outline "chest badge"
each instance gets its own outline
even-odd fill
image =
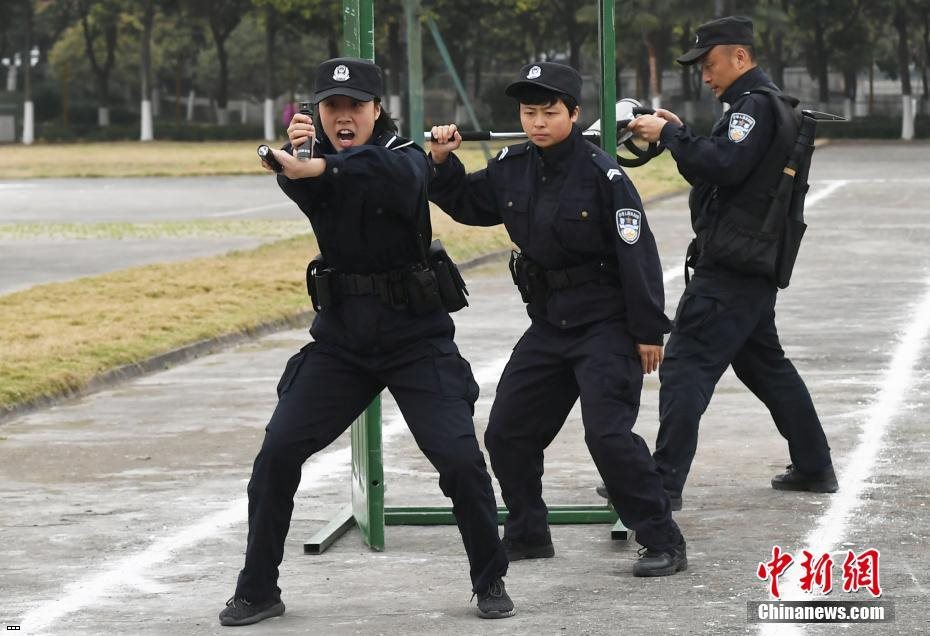
[[[747,138],[750,132],[756,123],[754,118],[744,113],[737,112],[732,114],[729,124],[728,136],[730,140],[736,143],[741,142]]]
[[[626,208],[616,210],[616,223],[619,236],[625,242],[631,245],[636,243],[640,236],[642,213],[638,210]]]

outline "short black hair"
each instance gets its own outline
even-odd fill
[[[578,103],[574,97],[565,93],[554,91],[539,87],[526,87],[519,90],[514,96],[520,104],[534,105],[551,106],[560,101],[566,106],[570,115],[573,114],[578,107]]]

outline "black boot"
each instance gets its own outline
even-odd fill
[[[649,577],[668,576],[687,569],[686,543],[683,537],[677,547],[669,550],[659,551],[648,548],[640,549],[641,556],[634,566],[634,576],[641,577]]]
[[[514,605],[506,591],[504,583],[502,578],[498,577],[489,587],[484,593],[478,593],[477,613],[479,617],[489,619],[505,618],[515,615]]]
[[[554,548],[551,539],[551,535],[548,530],[544,535],[541,535],[514,540],[504,537],[502,542],[509,561],[538,558],[550,558],[554,556]]]
[[[220,624],[224,626],[240,626],[253,624],[269,618],[282,615],[285,611],[285,606],[280,598],[258,603],[252,603],[245,599],[233,597],[228,600],[225,609],[220,612],[219,616]]]
[[[806,491],[824,493],[835,493],[838,489],[838,484],[832,464],[817,473],[803,473],[799,471],[792,465],[788,465],[786,472],[775,476],[771,482],[772,487],[777,490]]]

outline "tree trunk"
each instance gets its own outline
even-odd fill
[[[649,60],[641,51],[636,60],[636,93],[638,98],[645,101],[649,96]]]
[[[398,20],[393,20],[389,23],[388,30],[388,40],[389,72],[387,75],[388,83],[386,84],[387,94],[401,95],[403,92],[403,82],[402,82],[404,62],[404,54],[401,41],[400,24]],[[400,113],[396,114],[392,112],[392,115],[396,116]]]
[[[925,4],[923,10],[924,34],[924,62],[921,68],[921,78],[924,84],[924,91],[923,96],[925,109],[930,101],[930,85],[928,85],[928,77],[927,67],[930,66],[930,6]]]
[[[651,36],[646,36],[646,47],[648,58],[650,93],[652,108],[661,108],[661,81],[659,76],[661,72],[658,63],[658,53]]]
[[[110,104],[109,87],[109,75],[115,61],[115,50],[117,42],[117,26],[115,22],[104,27],[104,33],[106,56],[104,63],[100,64],[97,59],[93,45],[93,39],[88,22],[88,9],[82,4],[82,13],[81,20],[85,43],[86,52],[96,78],[98,109],[98,125],[104,127],[109,125],[109,108]]]
[[[874,72],[875,64],[874,59],[871,59],[869,67],[869,86],[868,109],[867,116],[872,116],[874,109]]]
[[[225,110],[228,105],[228,56],[223,42],[217,42],[217,47],[218,59],[220,67],[220,72],[219,83],[216,97],[218,109]]]
[[[32,0],[28,0],[25,4],[26,6],[24,31],[24,47],[22,57],[23,79],[23,120],[22,143],[29,146],[34,142],[35,134],[34,109],[31,92],[31,62],[33,9]]]
[[[692,65],[683,65],[680,69],[680,78],[683,102],[682,107],[683,118],[688,121],[693,120],[695,111],[695,92],[691,81]],[[690,21],[686,21],[683,25],[682,31],[682,35],[679,41],[679,46],[680,50],[684,51],[689,49],[693,41]]]
[[[770,71],[773,82],[781,89],[785,86],[784,72],[785,68],[784,55],[784,38],[783,34],[776,34],[772,39],[772,44],[769,50],[771,59]]]
[[[70,124],[70,64],[68,60],[65,60],[63,66],[61,80],[62,106],[62,128],[67,129]]]
[[[275,9],[271,4],[266,7],[266,21],[265,44],[266,51],[265,96],[263,117],[264,127],[264,140],[269,141],[275,140],[274,123],[274,94],[275,44],[277,23]]]
[[[898,45],[897,49],[899,72],[901,76],[902,96],[902,139],[911,140],[914,136],[914,118],[913,105],[911,97],[912,91],[910,77],[909,60],[910,62],[907,25],[907,18],[904,6],[899,4],[896,10],[894,18],[894,25],[898,35]]]
[[[857,96],[857,74],[855,70],[846,69],[843,73],[844,83],[844,116],[849,120],[853,119],[855,115],[854,111],[854,107]]]
[[[819,90],[819,99],[821,110],[825,110],[829,99],[828,54],[824,39],[824,26],[818,21],[815,26],[815,40],[814,45],[816,57],[816,71]]]
[[[155,9],[154,0],[146,0],[144,7],[143,22],[143,30],[141,46],[141,101],[140,110],[141,114],[140,129],[140,141],[150,141],[154,139],[153,128],[153,120],[151,94],[151,43]]]

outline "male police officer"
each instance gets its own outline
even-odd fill
[[[505,92],[519,102],[521,123],[531,141],[507,147],[482,170],[468,175],[453,152],[462,140],[454,125],[434,127],[431,154],[437,173],[429,188],[430,199],[461,223],[488,226],[503,223],[521,251],[511,262],[511,270],[531,317],[531,325],[516,346],[501,378],[484,439],[509,512],[505,525],[504,545],[510,560],[551,557],[554,553],[542,493],[543,455],[580,395],[586,442],[620,517],[647,550],[634,567],[635,576],[667,576],[686,569],[685,542],[670,513],[670,503],[644,441],[631,431],[638,412],[643,374],[655,370],[661,360],[663,336],[668,330],[661,269],[656,246],[637,192],[613,158],[585,140],[576,124],[582,80],[576,70],[560,64],[542,62],[526,65]]]
[[[714,126],[710,136],[698,136],[673,113],[660,109],[652,116],[640,116],[628,126],[640,137],[651,142],[659,141],[670,149],[680,172],[693,186],[689,203],[696,237],[688,254],[695,271],[680,302],[660,375],[660,424],[654,457],[676,510],[681,507],[681,494],[696,450],[699,421],[723,372],[731,364],[738,378],[767,406],[781,435],[787,439],[792,464],[771,482],[774,489],[831,492],[838,489],[826,438],[805,384],[781,348],[774,321],[777,286],[771,279],[749,273],[738,265],[723,265],[720,250],[713,249],[729,219],[756,212],[771,199],[768,185],[784,165],[771,163],[766,154],[775,139],[777,122],[771,96],[756,89],[778,89],[755,63],[753,27],[748,18],[731,16],[698,26],[695,46],[676,60],[683,65],[700,64],[704,83],[730,108]],[[728,239],[730,247],[739,249],[739,236]]]

